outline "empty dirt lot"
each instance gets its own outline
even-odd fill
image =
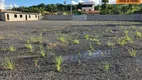
[[[18,22],[0,22],[0,80],[142,80],[142,22],[114,21],[44,21],[40,21]],[[62,59],[60,67],[62,68],[58,71],[56,66],[57,62],[56,60],[60,55]]]

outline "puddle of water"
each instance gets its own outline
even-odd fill
[[[77,54],[71,55],[63,56],[64,62],[68,61],[71,62],[78,62],[79,60],[84,61],[88,60],[89,59],[96,58],[109,57],[109,54],[111,54],[110,50],[102,51],[103,50],[98,50],[91,53],[91,56],[90,56],[88,51],[80,54],[81,55]]]

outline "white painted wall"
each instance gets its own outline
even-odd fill
[[[27,15],[27,20],[30,20],[31,21],[31,20],[38,20],[38,17],[39,15],[36,15],[36,16],[34,14],[17,14],[17,13],[5,13],[5,21],[26,21],[26,15]],[[9,14],[9,20],[8,20],[7,16],[8,17]],[[17,18],[14,15],[17,15]],[[22,15],[22,17],[19,16]],[[30,17],[29,17],[30,16]],[[36,17],[37,16],[37,17]]]
[[[38,20],[38,15],[35,15],[27,14],[27,20]],[[30,16],[30,17],[29,18],[29,16]],[[37,16],[37,17],[36,18],[36,16]]]
[[[82,7],[82,11],[85,11],[83,10],[88,11],[89,11],[90,8],[92,12],[93,10],[94,12],[94,7]]]

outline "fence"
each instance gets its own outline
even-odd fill
[[[135,14],[131,15],[46,15],[44,16],[44,20],[83,20],[98,21],[142,21],[142,14]]]

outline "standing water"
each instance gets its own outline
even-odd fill
[[[98,50],[90,53],[89,51],[79,54],[75,54],[71,55],[63,56],[64,62],[68,61],[71,62],[76,62],[80,60],[83,61],[85,61],[89,59],[96,58],[100,58],[110,56],[107,54],[111,54],[110,50],[102,51],[103,50]]]

